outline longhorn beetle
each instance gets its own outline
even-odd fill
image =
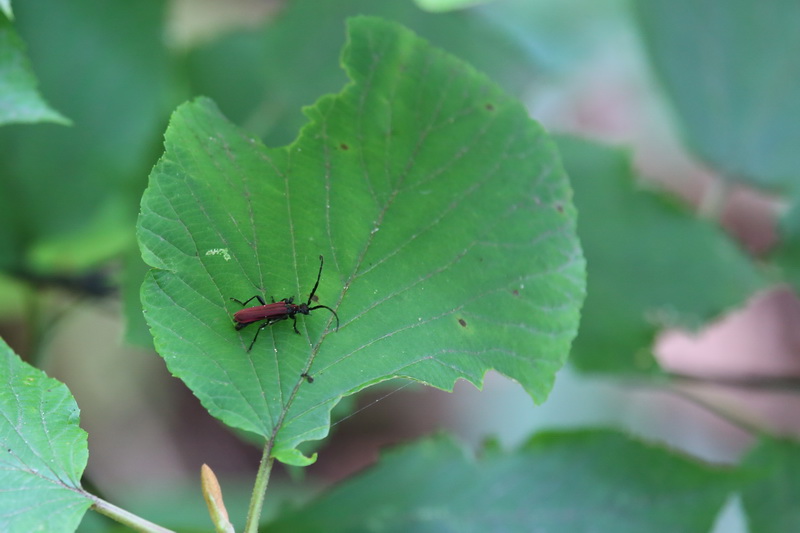
[[[243,302],[234,298],[230,299],[244,306],[254,299],[258,300],[261,305],[247,307],[233,314],[236,330],[239,330],[253,323],[263,320],[247,350],[249,352],[255,343],[259,334],[264,328],[282,320],[292,318],[295,333],[300,334],[296,326],[296,314],[310,315],[310,311],[322,308],[329,310],[337,320],[337,332],[339,327],[339,319],[337,313],[328,306],[320,305],[309,308],[320,281],[323,264],[323,256],[320,255],[320,266],[317,279],[306,303],[293,304],[294,297],[285,298],[277,302],[266,304],[264,300],[260,295],[256,295]]]

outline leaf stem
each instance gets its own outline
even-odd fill
[[[174,533],[172,530],[159,526],[140,517],[126,510],[116,506],[92,494],[84,492],[84,495],[88,497],[93,502],[92,509],[99,513],[108,517],[136,531],[152,533]]]
[[[274,459],[270,456],[274,440],[270,439],[265,446],[263,452],[256,479],[251,497],[246,524],[244,529],[245,533],[257,533],[265,495]]]

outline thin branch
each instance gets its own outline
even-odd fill
[[[164,528],[146,520],[124,509],[118,507],[100,498],[89,493],[83,492],[85,496],[92,500],[92,509],[99,513],[108,517],[136,531],[150,533],[174,533],[172,530]]]
[[[699,396],[687,391],[672,387],[664,389],[669,393],[684,399],[718,417],[733,426],[753,436],[757,436],[764,433],[764,429],[756,424],[747,420],[736,411],[732,409],[727,409],[713,402],[700,398]]]
[[[755,375],[747,376],[704,376],[675,373],[667,373],[666,375],[671,382],[675,382],[679,384],[704,384],[737,388],[778,392],[793,391],[800,392],[800,376],[759,376]]]
[[[765,432],[764,428],[748,420],[742,415],[740,410],[727,409],[718,403],[703,399],[700,395],[681,388],[685,385],[697,385],[720,386],[719,382],[695,376],[684,376],[673,374],[661,375],[661,379],[646,381],[640,378],[623,380],[625,384],[633,387],[652,390],[659,390],[683,399],[703,409],[725,421],[737,428],[751,435],[757,436]],[[729,384],[726,386],[735,386]]]

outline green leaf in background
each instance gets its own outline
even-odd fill
[[[750,453],[743,463],[743,468],[752,470],[760,478],[744,487],[741,494],[742,502],[750,531],[761,533],[792,533],[800,531],[800,507],[798,507],[798,494],[800,494],[800,444],[796,441],[764,438],[760,444]]]
[[[232,33],[197,48],[187,56],[187,69],[195,93],[213,98],[227,117],[268,143],[276,145],[291,142],[306,119],[299,110],[315,101],[320,94],[337,91],[347,80],[337,61],[344,40],[345,19],[351,15],[376,15],[401,23],[437,45],[469,62],[513,95],[523,95],[537,75],[533,47],[521,41],[520,35],[499,26],[478,9],[448,14],[433,14],[422,11],[410,0],[340,0],[334,1],[294,0],[285,4],[278,15],[259,29]]]
[[[774,188],[795,189],[800,161],[800,63],[797,58],[800,47],[800,3],[794,0],[777,0],[766,2],[743,0],[638,0],[635,4],[650,59],[674,106],[688,146],[701,159],[726,178]]]
[[[772,252],[772,261],[782,269],[782,274],[786,282],[792,284],[796,291],[800,289],[800,203],[795,201],[781,217],[779,222],[780,234],[780,241],[778,245]]]
[[[305,463],[294,447],[327,435],[330,409],[344,396],[393,377],[408,377],[449,391],[458,377],[479,385],[490,368],[518,380],[537,403],[545,400],[575,333],[583,293],[584,265],[576,235],[571,193],[552,142],[519,104],[467,65],[425,43],[400,26],[371,18],[352,19],[343,61],[353,82],[340,94],[326,97],[306,111],[310,120],[297,141],[287,148],[269,149],[225,120],[207,99],[187,104],[175,112],[166,135],[165,153],[153,172],[143,199],[138,231],[143,257],[154,268],[142,287],[142,300],[155,343],[172,373],[184,380],[211,413],[231,425],[269,438],[278,433],[274,455],[284,462]],[[307,298],[317,274],[320,254],[325,257],[318,302],[338,310],[342,328],[334,334],[332,315],[323,309],[297,319],[300,336],[293,334],[291,321],[265,328],[251,352],[246,351],[258,325],[236,332],[230,316],[241,308],[229,298]],[[312,384],[300,377],[305,371],[315,378]]]
[[[149,270],[148,266],[143,260],[138,250],[133,249],[123,257],[123,264],[121,292],[125,322],[125,342],[137,346],[152,350],[153,346],[152,337],[143,315],[140,294],[142,281]]]
[[[87,435],[79,426],[79,409],[66,386],[25,363],[0,339],[0,442],[0,531],[7,532],[45,531],[50,532],[73,532],[92,502],[80,492],[80,480],[88,459]]]
[[[473,5],[483,3],[483,0],[415,0],[415,3],[422,9],[434,12],[443,12],[467,8]]]
[[[131,245],[136,202],[144,186],[144,179],[158,155],[158,148],[172,105],[168,99],[169,61],[163,37],[164,1],[129,2],[120,0],[98,3],[92,0],[27,0],[15,6],[17,31],[25,42],[43,92],[55,107],[74,121],[73,128],[53,124],[13,125],[0,128],[0,144],[3,148],[0,171],[0,268],[38,273],[86,269]]]
[[[48,121],[63,124],[69,124],[69,120],[48,106],[36,89],[37,82],[25,53],[25,48],[22,41],[14,30],[12,24],[4,15],[0,15],[0,125],[12,123],[31,123]]]
[[[273,532],[439,531],[476,532],[499,531],[610,532],[629,533],[676,531],[697,532],[708,531],[731,490],[736,487],[737,480],[731,472],[695,461],[662,448],[637,442],[613,431],[542,432],[514,453],[492,451],[477,460],[448,437],[433,438],[385,453],[378,465],[338,486],[301,508],[286,513],[268,527]]]
[[[560,138],[558,143],[575,192],[575,202],[580,213],[578,229],[587,260],[587,297],[571,360],[580,369],[589,371],[624,372],[655,370],[651,347],[655,333],[660,329],[671,326],[694,327],[736,305],[740,305],[755,291],[765,286],[765,281],[753,263],[719,227],[695,216],[662,193],[640,190],[631,171],[629,156],[624,152],[577,139]]]
[[[8,19],[13,20],[13,13],[11,5],[11,0],[0,0],[0,9],[5,15]]]

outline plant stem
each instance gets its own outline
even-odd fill
[[[108,517],[136,531],[151,533],[174,533],[173,531],[157,525],[112,504],[100,498],[89,493],[83,494],[93,501],[92,509],[99,513]]]
[[[245,533],[257,533],[264,500],[267,487],[274,459],[270,456],[273,443],[271,438],[265,446],[263,452],[259,468],[251,497],[246,524],[244,529]]]

